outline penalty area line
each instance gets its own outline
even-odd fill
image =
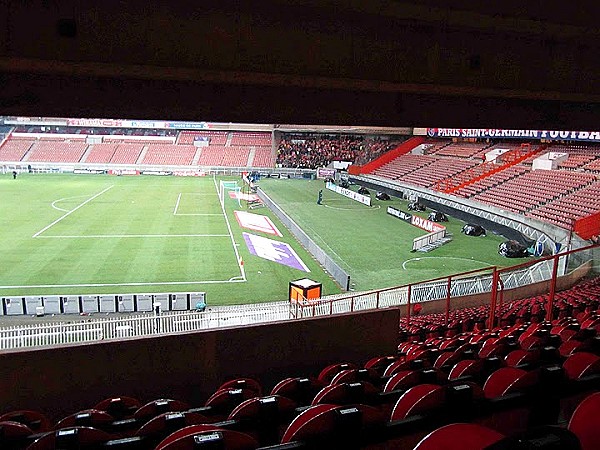
[[[0,289],[14,289],[37,288],[67,288],[90,287],[109,287],[132,286],[148,286],[189,285],[208,284],[231,283],[247,282],[245,279],[237,279],[234,277],[227,280],[216,280],[194,281],[155,282],[141,282],[119,283],[94,283],[72,284],[62,284],[28,285],[0,286]]]
[[[187,238],[192,237],[229,237],[229,234],[158,234],[154,235],[142,234],[136,235],[135,233],[130,235],[57,235],[39,236],[39,238],[48,239],[56,238],[59,239],[79,239],[92,238],[96,239],[105,238],[169,238],[176,237],[174,238],[185,237]]]

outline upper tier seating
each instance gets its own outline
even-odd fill
[[[272,137],[270,133],[244,132],[233,132],[230,144],[232,146],[239,146],[237,147],[245,146],[272,147]]]
[[[440,147],[433,150],[429,149],[426,154],[434,154],[438,156],[446,156],[464,158],[471,158],[486,152],[490,144],[482,143],[476,143],[460,142],[458,143],[452,143]]]
[[[73,162],[79,162],[88,146],[88,144],[84,141],[73,142],[62,140],[48,140],[44,141],[38,141],[31,147],[27,161],[32,162],[62,162],[66,163]]]
[[[223,146],[226,144],[228,136],[228,132],[222,131],[209,131],[205,130],[193,131],[185,130],[180,132],[177,141],[177,145],[193,145],[195,137],[204,137],[209,138],[209,145]]]
[[[190,145],[162,144],[148,144],[148,149],[141,163],[142,164],[155,165],[191,165],[195,154],[197,150],[196,146]]]

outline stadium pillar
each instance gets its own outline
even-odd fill
[[[445,324],[446,328],[448,326],[449,318],[450,301],[451,293],[451,284],[452,276],[448,276],[447,281],[447,290],[446,303],[445,320]]]
[[[546,312],[546,320],[551,322],[552,318],[552,313],[553,303],[555,295],[556,289],[556,281],[558,269],[559,260],[559,256],[558,254],[553,257],[553,264],[552,275],[550,281],[550,285],[549,290],[547,307]]]
[[[497,298],[498,290],[498,285],[500,281],[500,277],[496,267],[494,267],[493,271],[491,293],[490,306],[490,310],[488,322],[488,328],[492,329],[494,325],[495,319],[495,314]]]
[[[408,286],[407,301],[407,325],[410,325],[411,313],[411,292],[412,284],[409,284]]]

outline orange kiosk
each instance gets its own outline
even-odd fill
[[[306,278],[301,279],[289,282],[289,296],[290,302],[299,302],[319,299],[321,296],[322,288],[322,284]]]

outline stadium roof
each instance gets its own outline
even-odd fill
[[[214,1],[160,2],[156,0],[124,2],[101,2],[92,6],[74,0],[57,2],[12,0],[5,3],[8,13],[0,31],[0,114],[8,115],[75,117],[113,117],[228,122],[322,124],[348,124],[392,126],[499,127],[506,128],[595,129],[600,115],[600,60],[600,29],[595,19],[596,2],[584,1],[566,10],[564,3],[497,0],[475,5],[465,1],[452,2],[450,9],[440,0],[410,1],[357,1],[264,0],[260,2]]]

